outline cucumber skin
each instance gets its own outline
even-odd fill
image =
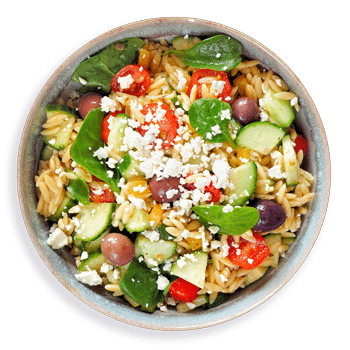
[[[98,272],[103,264],[104,263],[108,263],[107,259],[104,256],[100,250],[90,253],[88,258],[82,261],[81,264],[77,267],[80,272],[84,271],[93,270],[98,270]],[[91,264],[92,263],[91,267],[89,264]]]
[[[284,159],[284,163],[286,178],[286,182],[287,186],[295,186],[298,184],[299,180],[298,163],[295,151],[289,134],[284,136],[282,140],[282,144]]]

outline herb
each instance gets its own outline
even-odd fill
[[[235,149],[236,147],[228,129],[228,124],[231,119],[232,113],[231,106],[227,103],[214,98],[201,98],[203,99],[198,99],[192,103],[188,113],[191,126],[197,133],[209,142],[218,143],[228,141]]]
[[[124,295],[128,297],[138,304],[139,304],[145,307],[151,307],[161,302],[164,298],[164,292],[158,289],[157,281],[158,277],[158,273],[147,267],[144,262],[140,262],[135,257],[131,262],[126,273],[120,280],[119,285]]]
[[[80,178],[78,177],[75,179],[70,179],[69,183],[66,188],[73,198],[77,199],[76,200],[84,205],[86,205],[90,204],[90,190],[86,182]]]
[[[109,44],[105,49],[81,62],[72,74],[72,80],[78,83],[83,84],[85,88],[100,88],[105,92],[109,92],[111,88],[110,83],[115,74],[124,67],[134,62],[137,57],[139,51],[144,45],[144,40],[137,38],[128,38]]]
[[[242,51],[241,44],[235,39],[226,35],[217,35],[201,41],[188,49],[182,50],[169,50],[164,53],[167,54],[173,54],[181,59],[187,65],[202,69],[205,68],[221,71],[231,70],[241,62],[241,55]]]
[[[201,222],[206,226],[218,226],[219,228],[218,234],[239,235],[245,233],[255,225],[259,219],[259,212],[256,208],[250,207],[231,207],[232,211],[228,212],[224,212],[224,206],[220,205],[199,205],[193,207],[193,212],[199,216]]]
[[[119,193],[120,191],[118,184],[120,177],[118,170],[111,170],[105,162],[104,160],[99,160],[97,157],[93,156],[98,149],[105,146],[102,136],[102,124],[105,114],[101,111],[101,107],[97,109],[90,111],[85,118],[80,130],[72,144],[70,150],[70,154],[73,161],[93,175],[107,183],[111,187],[112,191]]]

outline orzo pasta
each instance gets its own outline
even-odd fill
[[[188,36],[175,38],[171,42],[132,38],[113,43],[97,54],[83,61],[72,74],[72,80],[81,84],[81,88],[71,94],[69,100],[60,99],[47,106],[47,118],[42,133],[45,143],[36,180],[38,199],[37,211],[52,224],[47,242],[56,250],[68,246],[76,258],[78,280],[92,286],[102,285],[116,297],[124,297],[132,305],[150,313],[158,308],[166,313],[168,306],[175,306],[180,313],[201,307],[208,308],[222,303],[228,295],[262,277],[269,267],[276,268],[291,244],[295,241],[309,202],[313,197],[313,176],[301,167],[307,147],[306,140],[294,129],[293,120],[300,107],[297,96],[274,71],[262,69],[259,61],[243,58],[239,42],[222,34],[205,39]]]

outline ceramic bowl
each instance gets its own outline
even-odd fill
[[[300,81],[287,65],[272,52],[257,41],[238,31],[226,26],[205,20],[186,18],[156,18],[128,24],[110,31],[91,41],[68,58],[54,73],[45,85],[34,103],[24,127],[18,158],[18,189],[20,203],[25,223],[33,243],[45,264],[62,284],[81,300],[98,311],[119,321],[141,327],[162,330],[185,330],[206,327],[222,323],[237,317],[255,308],[276,293],[296,272],[308,255],[320,231],[326,211],[330,187],[330,166],[328,145],[324,129],[319,115],[310,96]],[[296,126],[308,140],[309,148],[304,167],[315,176],[314,189],[316,196],[309,204],[309,212],[303,219],[296,243],[292,245],[278,267],[269,271],[261,279],[244,289],[238,290],[222,305],[205,311],[197,310],[180,315],[174,309],[164,313],[157,311],[152,314],[144,313],[134,308],[121,298],[115,298],[101,287],[96,289],[78,282],[74,276],[76,269],[73,259],[68,250],[54,251],[46,244],[49,226],[36,211],[37,201],[34,178],[38,168],[39,153],[42,143],[40,134],[41,126],[46,119],[45,105],[53,101],[70,83],[70,76],[79,63],[112,42],[126,37],[163,38],[170,39],[175,36],[189,34],[198,35],[221,33],[234,37],[241,42],[245,56],[259,60],[283,78],[290,88],[298,95],[301,108],[296,117]]]

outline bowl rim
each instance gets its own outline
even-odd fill
[[[314,245],[321,230],[327,210],[330,192],[331,180],[331,172],[329,148],[325,131],[320,116],[312,99],[299,79],[289,67],[276,55],[272,51],[256,40],[237,30],[222,24],[206,20],[187,17],[160,17],[137,21],[117,27],[106,32],[91,40],[76,51],[63,62],[50,77],[40,91],[31,108],[24,126],[21,137],[17,160],[17,187],[20,206],[25,225],[35,248],[43,261],[56,278],[70,291],[82,301],[96,310],[108,316],[124,323],[144,328],[162,330],[185,330],[203,328],[223,323],[238,317],[254,309],[272,296],[288,282],[298,270],[309,254]],[[323,201],[319,210],[320,216],[311,236],[308,241],[307,249],[303,250],[300,261],[294,264],[288,274],[280,284],[263,291],[255,290],[256,298],[250,304],[233,312],[232,307],[219,308],[217,312],[212,313],[213,317],[198,317],[198,313],[193,317],[186,317],[186,322],[182,316],[172,316],[168,318],[161,314],[157,322],[147,314],[143,315],[140,310],[137,314],[129,311],[119,314],[86,295],[80,290],[71,285],[67,281],[44,254],[32,221],[33,212],[28,210],[24,188],[24,174],[21,167],[25,157],[25,151],[29,138],[28,136],[31,124],[35,117],[35,113],[40,107],[41,98],[47,94],[50,84],[56,80],[79,56],[86,55],[87,51],[96,48],[97,44],[120,33],[125,37],[125,33],[139,26],[155,25],[163,22],[168,23],[184,23],[193,22],[208,27],[208,32],[223,32],[245,41],[267,53],[282,66],[299,85],[304,92],[304,97],[313,117],[318,125],[320,136],[323,142],[322,152],[327,164],[324,175],[325,181],[323,191]]]

